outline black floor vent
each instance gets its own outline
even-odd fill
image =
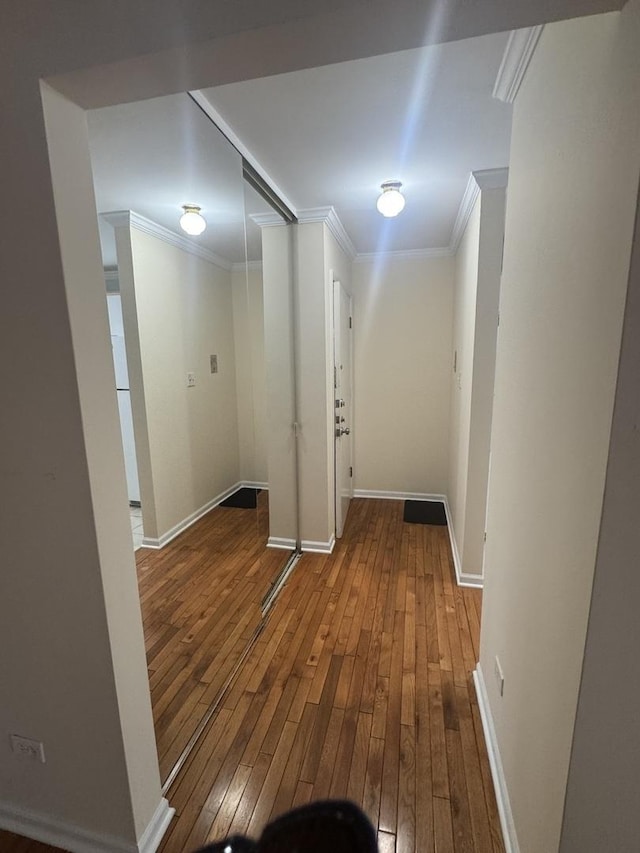
[[[438,501],[416,500],[406,500],[404,504],[404,513],[403,518],[404,522],[415,524],[422,524],[446,526],[447,522],[444,504]]]
[[[235,492],[218,505],[222,507],[232,508],[255,509],[257,506],[257,496],[261,489],[242,487]]]

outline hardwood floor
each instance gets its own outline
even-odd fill
[[[455,585],[446,528],[402,523],[402,501],[353,500],[345,530],[332,555],[304,554],[268,617],[267,623],[167,796],[178,812],[160,848],[161,853],[181,853],[236,832],[257,836],[270,819],[298,804],[325,797],[347,797],[361,805],[377,829],[380,851],[432,853],[497,853],[504,850],[477,703],[470,675],[478,657],[481,593]],[[228,551],[229,573],[212,585],[205,552],[217,536],[226,537],[213,521],[214,532],[200,522],[169,551],[144,553],[138,561],[152,693],[161,764],[166,769],[222,676],[228,657],[234,657],[253,620],[240,603],[245,592],[254,606],[261,596],[258,586],[271,569]],[[200,646],[223,636],[228,650],[211,661]],[[5,847],[12,853],[42,853],[38,847]],[[232,614],[223,632],[218,623],[222,612]]]
[[[268,533],[268,496],[263,490],[258,496],[258,510],[217,507],[159,552],[141,548],[136,556],[153,714],[161,775],[163,783],[215,698],[222,689],[261,622],[261,600],[287,557],[286,552],[266,548]]]

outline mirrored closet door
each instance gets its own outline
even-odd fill
[[[112,332],[119,396],[126,396],[128,419],[122,430],[125,454],[137,475],[138,491],[129,495],[133,519],[140,518],[136,556],[154,718],[162,778],[166,788],[213,714],[227,685],[259,632],[266,609],[291,564],[297,541],[292,347],[287,338],[292,314],[288,223],[246,179],[243,158],[187,93],[93,111],[87,114],[110,313],[121,318]],[[179,221],[185,211],[197,226],[198,234],[185,232]]]

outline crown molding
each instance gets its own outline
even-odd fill
[[[506,188],[508,183],[509,170],[508,167],[474,171],[471,174],[477,185],[481,191]]]
[[[367,253],[360,253],[355,256],[354,262],[359,264],[363,263],[382,262],[386,260],[400,260],[423,259],[450,257],[453,253],[449,247],[438,247],[436,248],[407,250]]]
[[[493,92],[493,97],[506,103],[513,103],[521,85],[534,52],[543,29],[543,25],[517,30],[511,32],[496,79]]]
[[[227,271],[232,270],[232,263],[224,258],[185,237],[181,236],[133,211],[124,210],[101,213],[100,217],[114,227],[130,227],[157,238],[168,244],[180,249],[186,253],[194,255]]]
[[[480,192],[480,188],[472,172],[469,176],[467,184],[460,205],[453,228],[449,247],[452,253],[456,253],[470,217]]]
[[[455,254],[458,248],[472,212],[481,191],[507,187],[509,171],[507,167],[494,169],[480,170],[470,173],[465,191],[460,204],[452,232],[449,248],[450,254]]]
[[[354,260],[357,254],[354,246],[349,236],[341,222],[335,210],[331,205],[326,207],[311,208],[298,211],[297,215],[298,223],[303,224],[322,222],[326,224],[329,230],[350,260]]]
[[[289,223],[284,220],[283,217],[274,211],[275,212],[270,212],[258,214],[249,214],[249,218],[257,225],[261,228],[288,225]]]

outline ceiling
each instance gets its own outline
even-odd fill
[[[471,171],[507,166],[512,108],[491,96],[509,34],[497,34],[214,87],[202,93],[298,212],[333,205],[358,254],[449,247],[453,226]],[[241,167],[237,153],[186,93],[90,111],[88,119],[98,212],[130,209],[177,234],[182,203],[199,203],[209,226],[198,243],[232,264],[244,258],[243,202],[239,179]],[[374,209],[381,182],[388,179],[401,179],[408,204],[398,219],[386,220]],[[101,223],[105,267],[116,263],[112,229]],[[250,220],[250,259],[259,258],[259,233]],[[263,212],[266,206],[256,196],[249,213]]]
[[[509,34],[503,33],[210,88],[202,93],[299,212],[311,208],[333,206],[358,253],[448,247],[459,206],[471,171],[508,166],[512,106],[491,97]],[[385,179],[401,179],[407,207],[397,219],[385,220],[374,208],[380,185]]]

